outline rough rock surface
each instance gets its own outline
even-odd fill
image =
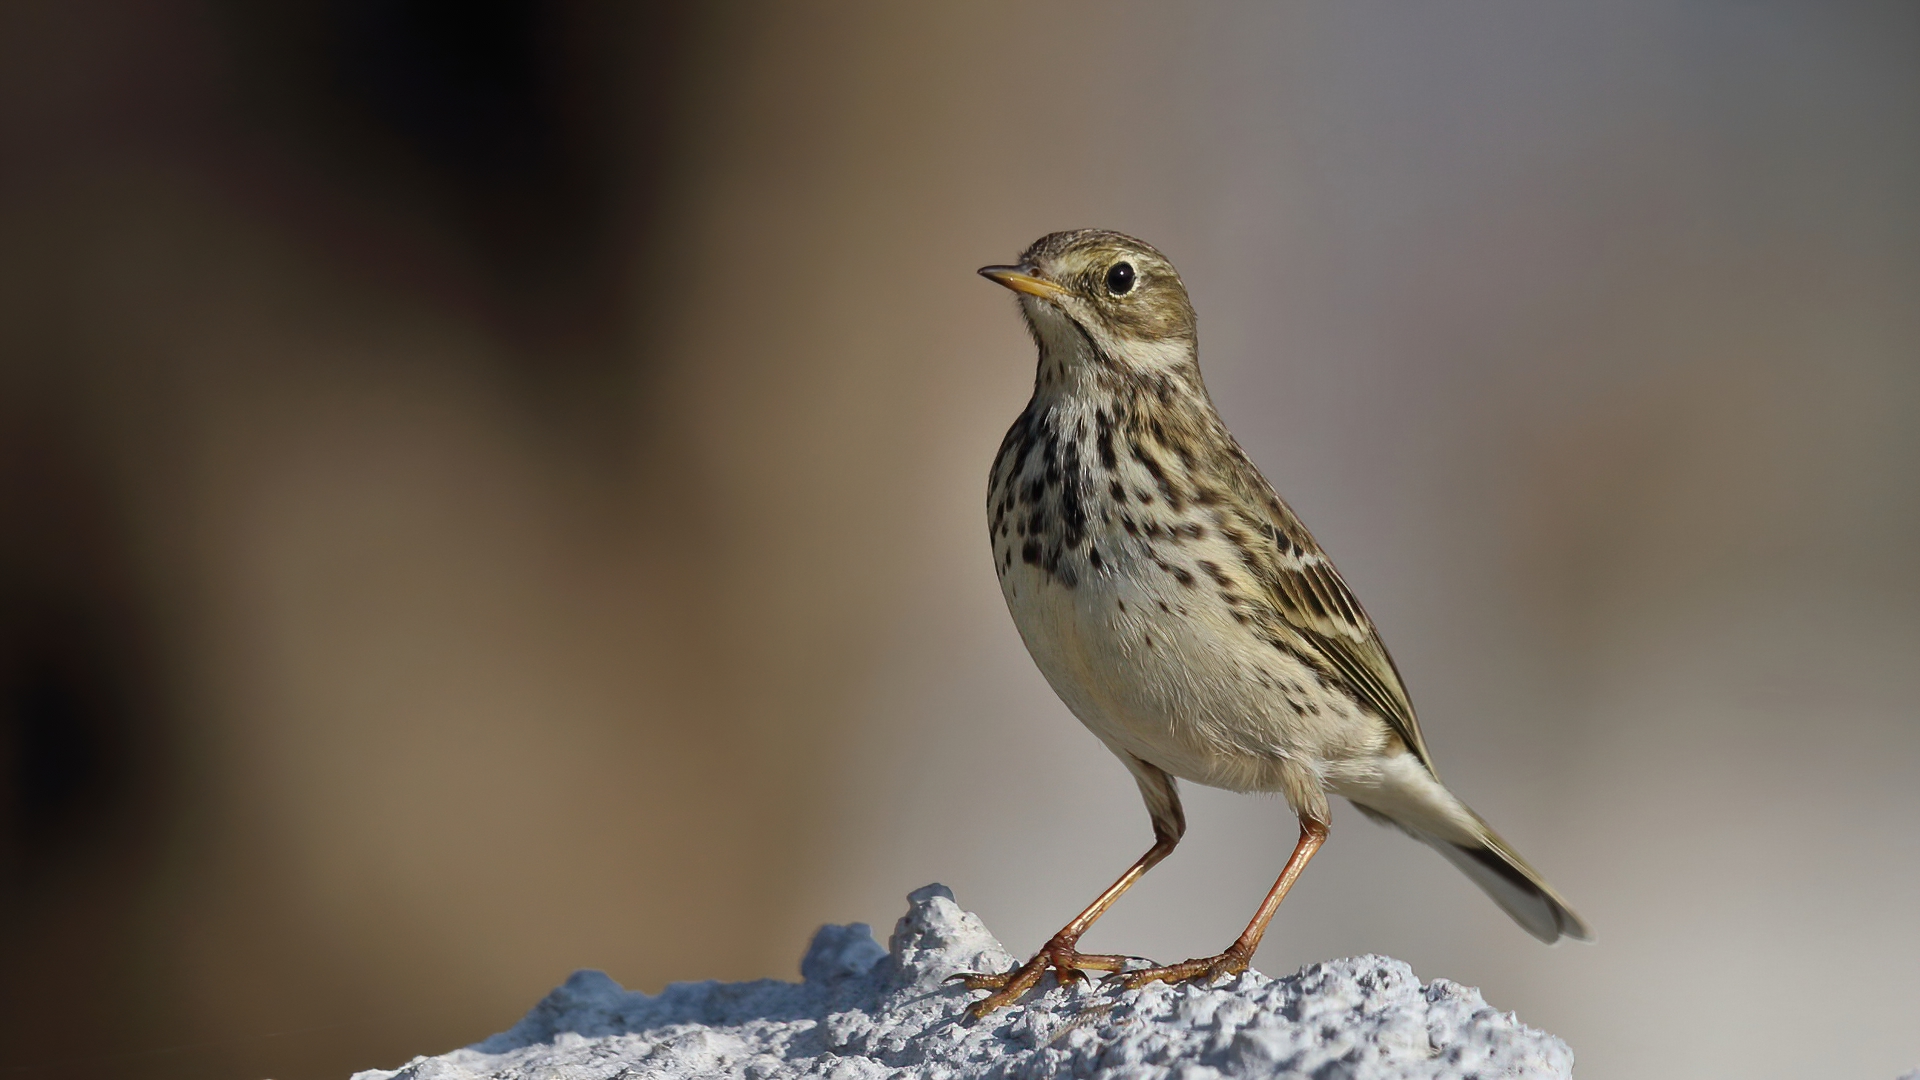
[[[628,1080],[711,1077],[757,1080],[818,1076],[840,1080],[1087,1077],[1192,1080],[1247,1076],[1353,1080],[1420,1078],[1571,1077],[1573,1055],[1564,1043],[1488,1006],[1477,990],[1442,980],[1423,985],[1405,963],[1373,955],[1315,964],[1281,980],[1250,972],[1212,987],[1156,984],[1130,992],[1094,984],[1054,987],[977,1022],[964,1007],[979,996],[945,980],[960,971],[1007,969],[1014,961],[976,917],[960,908],[944,885],[916,890],[884,951],[864,924],[822,927],[801,963],[803,982],[681,983],[653,996],[626,991],[601,972],[579,971],[508,1031],[444,1056],[415,1059],[398,1070],[359,1072],[354,1080]]]

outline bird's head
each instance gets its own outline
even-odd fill
[[[1171,262],[1150,244],[1123,234],[1104,230],[1076,230],[1049,234],[1030,246],[1015,265],[982,267],[978,273],[1019,294],[1022,311],[1044,355],[1066,364],[1092,363],[1124,375],[1166,374],[1193,366],[1196,340],[1195,314],[1182,281]]]

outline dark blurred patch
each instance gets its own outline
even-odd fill
[[[5,616],[5,672],[0,677],[0,701],[12,747],[10,789],[16,872],[22,880],[31,881],[38,866],[46,860],[85,844],[88,834],[111,816],[126,789],[127,705],[118,687],[125,670],[86,613],[66,605],[67,597],[9,598]]]
[[[173,1020],[168,1007],[144,1008],[143,907],[126,901],[141,894],[159,864],[171,819],[167,797],[174,764],[164,694],[153,684],[148,623],[134,594],[134,561],[111,480],[49,398],[9,378],[0,415],[0,925],[8,927],[8,967],[34,978],[0,980],[0,1034],[6,1035],[5,1065],[19,1068],[48,1053],[39,1040],[66,1027],[63,1003],[94,998],[99,1009],[130,1017],[126,1028],[103,1036],[102,1046],[138,1045]],[[86,1075],[64,1070],[46,1075]]]
[[[43,402],[23,401],[17,392],[0,428],[0,728],[4,729],[6,880],[29,892],[53,867],[85,857],[133,828],[124,826],[155,788],[151,773],[159,768],[157,722],[137,704],[161,698],[136,686],[145,670],[137,605],[129,594],[132,569],[110,486],[66,428],[23,414]]]
[[[632,277],[660,226],[655,211],[674,149],[676,95],[696,17],[689,6],[660,3],[543,3],[530,0],[298,0],[281,4],[223,3],[219,9],[234,78],[230,99],[253,134],[295,158],[304,174],[376,203],[448,249],[425,256],[433,269],[404,284],[431,290],[502,335],[527,391],[544,398],[576,389],[594,398],[647,359],[627,349],[636,291]]]
[[[540,4],[507,0],[456,2],[449,0],[341,0],[328,6],[332,68],[341,93],[375,122],[401,136],[435,166],[477,187],[511,188],[567,172],[569,149],[561,131],[563,124],[559,67],[548,59],[556,47],[553,9]]]
[[[329,1063],[319,1076],[380,1059],[383,1031],[315,1034],[292,1051],[258,1031],[176,1055],[184,1033],[226,1029],[195,1013],[196,954],[173,944],[208,894],[244,907],[259,866],[210,883],[207,796],[186,761],[205,748],[207,720],[182,698],[195,676],[174,596],[180,568],[152,550],[156,511],[169,528],[205,509],[154,498],[159,476],[202,436],[206,418],[178,400],[129,388],[191,385],[202,356],[142,337],[156,330],[112,307],[122,285],[143,297],[164,292],[170,267],[141,264],[114,231],[145,213],[143,195],[179,184],[229,207],[232,221],[299,249],[299,264],[346,283],[343,325],[397,321],[489,335],[488,347],[448,349],[439,361],[499,366],[472,381],[501,383],[546,429],[580,445],[582,465],[627,463],[634,424],[632,384],[652,363],[639,328],[658,292],[636,286],[666,218],[659,205],[674,163],[689,32],[710,14],[659,3],[406,0],[177,0],[149,5],[109,0],[93,5],[14,5],[0,19],[13,77],[0,87],[0,124],[24,147],[4,181],[14,198],[0,221],[0,503],[0,955],[0,1075],[264,1075],[241,1065],[254,1053]],[[273,912],[246,911],[262,985],[298,984],[308,973],[267,972],[276,957],[305,955]],[[352,351],[262,348],[248,355],[261,386],[308,355],[352,363]]]

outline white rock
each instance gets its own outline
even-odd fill
[[[1236,1077],[1311,1077],[1317,1080],[1412,1080],[1416,1078],[1571,1078],[1573,1057],[1566,1044],[1486,1005],[1479,991],[1440,979],[1424,986],[1403,962],[1373,955],[1315,964],[1278,981],[1252,971],[1215,987],[1154,985],[1130,992],[1091,984],[1047,989],[977,1022],[964,1010],[979,995],[945,980],[960,971],[1008,969],[1014,961],[976,917],[960,908],[944,885],[917,890],[884,951],[864,924],[822,927],[801,963],[804,982],[682,983],[653,996],[627,991],[600,972],[578,971],[511,1029],[463,1050],[355,1075],[356,1080],[676,1080],[698,1076],[766,1080],[816,1076],[836,1080],[1030,1080],[1089,1076],[1121,1080],[1218,1080]]]

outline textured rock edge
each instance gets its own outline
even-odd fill
[[[979,995],[947,980],[962,971],[1005,970],[1015,962],[975,915],[961,909],[944,885],[915,890],[884,951],[865,924],[821,927],[801,962],[802,982],[679,983],[654,996],[625,990],[600,971],[578,971],[505,1032],[442,1056],[416,1058],[398,1069],[361,1071],[353,1080],[476,1080],[480,1078],[739,1077],[750,1080],[823,1075],[845,1080],[892,1078],[1163,1077],[1307,1076],[1361,1080],[1392,1077],[1571,1077],[1574,1056],[1564,1042],[1487,1005],[1478,990],[1440,979],[1424,985],[1401,961],[1372,955],[1313,964],[1282,980],[1251,972],[1213,986],[1157,984],[1127,992],[1093,983],[1061,987],[1048,980],[1019,1004],[974,1022],[965,1007]]]

